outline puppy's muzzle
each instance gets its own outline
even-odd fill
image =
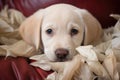
[[[56,56],[58,61],[65,61],[68,55],[69,55],[69,51],[66,49],[60,48],[56,50],[55,53]]]

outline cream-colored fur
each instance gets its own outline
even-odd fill
[[[48,59],[52,61],[56,61],[57,59],[56,54],[55,56],[55,51],[60,48],[66,49],[69,51],[69,55],[65,58],[70,59],[77,53],[75,49],[75,48],[79,46],[84,42],[83,44],[85,45],[90,44],[96,44],[101,37],[102,33],[101,25],[100,24],[87,10],[78,8],[68,4],[56,4],[41,10],[39,10],[31,16],[24,21],[20,27],[20,31],[21,35],[25,41],[29,44],[33,46],[37,49],[41,48],[45,51],[44,52],[48,58]],[[74,35],[71,35],[71,29],[74,29],[78,31],[78,33]],[[46,31],[49,29],[53,30],[51,34],[47,34]]]

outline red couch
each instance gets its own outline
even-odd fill
[[[120,0],[0,0],[0,9],[2,9],[6,4],[9,5],[9,8],[13,8],[18,10],[22,12],[25,16],[29,16],[37,10],[43,8],[44,8],[50,5],[58,3],[67,3],[72,4],[78,7],[87,9],[88,10],[99,20],[102,25],[103,29],[104,28],[114,25],[116,21],[112,18],[108,16],[112,13],[120,14],[120,8],[119,10]],[[53,71],[48,72],[44,71],[41,69],[30,66],[29,63],[31,62],[28,58],[20,57],[15,58],[11,57],[6,58],[4,57],[0,57],[0,80],[44,80],[45,77]]]

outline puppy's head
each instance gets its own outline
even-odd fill
[[[101,26],[97,20],[88,12],[86,10],[77,8],[71,5],[65,4],[59,4],[48,7],[42,10],[40,10],[28,18],[21,24],[20,28],[20,32],[24,40],[29,44],[33,46],[37,49],[42,48],[47,57],[52,61],[64,61],[72,58],[76,53],[76,52],[75,48],[81,45],[81,44],[85,45],[89,44],[93,44],[98,40],[100,39],[102,32]]]

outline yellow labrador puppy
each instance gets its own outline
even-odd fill
[[[102,33],[101,25],[100,24],[87,10],[78,8],[74,6],[67,4],[55,4],[57,5],[53,5],[41,10],[39,10],[31,16],[24,21],[20,27],[20,32],[24,40],[29,44],[33,46],[37,49],[42,49],[49,60],[54,61],[65,61],[72,58],[77,52],[76,52],[75,48],[81,45],[94,44],[96,44],[101,37]]]

